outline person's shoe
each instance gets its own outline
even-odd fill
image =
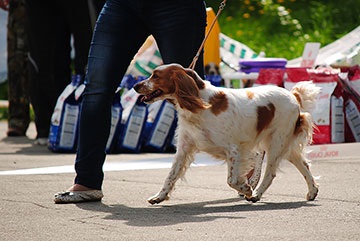
[[[37,138],[34,142],[35,145],[39,145],[44,146],[48,144],[48,138]]]
[[[14,137],[25,136],[25,131],[21,130],[18,128],[8,128],[7,135],[9,137]]]
[[[89,190],[87,191],[68,191],[56,193],[54,198],[54,202],[57,204],[75,203],[86,202],[92,202],[99,201],[103,198],[103,194],[101,190]]]

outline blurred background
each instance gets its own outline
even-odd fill
[[[360,0],[318,0],[314,1],[310,0],[232,0],[227,2],[226,5],[219,18],[219,24],[222,32],[231,38],[243,43],[258,53],[262,51],[265,52],[267,57],[282,57],[288,59],[293,59],[301,56],[304,46],[306,42],[320,42],[322,47],[336,40],[360,25]],[[220,1],[208,0],[206,3],[208,7],[212,7],[215,12],[218,10]]]

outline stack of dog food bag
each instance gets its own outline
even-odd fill
[[[176,111],[173,105],[166,101],[158,101],[148,105],[140,101],[140,96],[132,88],[134,84],[144,79],[143,77],[138,77],[135,79],[131,76],[126,76],[122,82],[122,86],[126,86],[127,91],[123,94],[121,99],[123,106],[123,112],[122,123],[123,123],[117,144],[117,147],[114,151],[114,153],[120,153],[129,152],[133,153],[146,152],[164,152],[172,149],[172,145],[171,142],[175,132],[177,121]]]
[[[308,68],[286,68],[287,77],[284,83],[284,87],[289,90],[298,82],[312,80],[315,84],[321,88],[321,91],[317,98],[316,104],[312,114],[314,122],[316,126],[313,136],[313,143],[316,144],[337,143],[341,143],[345,141],[344,114],[343,108],[344,104],[344,101],[342,88],[338,81],[338,76],[339,72],[337,69],[327,68],[320,68],[316,69]]]
[[[356,65],[346,69],[345,71],[340,74],[340,81],[343,87],[344,95],[344,111],[346,120],[345,125],[345,142],[360,142],[360,66]]]
[[[77,136],[78,118],[80,105],[79,98],[75,98],[75,92],[79,86],[82,80],[82,75],[73,75],[72,78],[71,83],[67,85],[63,91],[58,98],[51,120],[49,137],[48,144],[49,149],[55,152],[74,152],[76,149],[76,142]]]
[[[286,89],[290,89],[296,82],[308,80],[312,80],[317,86],[321,87],[321,91],[318,97],[314,111],[312,113],[314,122],[316,126],[314,130],[313,139],[314,144],[344,143],[353,142],[360,142],[360,68],[358,64],[351,67],[335,68],[329,67],[320,67],[316,69],[306,68],[286,68],[287,77],[284,83]]]
[[[321,88],[321,91],[317,98],[315,106],[312,114],[315,125],[313,137],[313,144],[345,143],[346,142],[360,142],[360,66],[355,64],[351,67],[345,67],[327,66],[314,68],[310,67],[286,67],[286,59],[272,58],[258,58],[260,59],[243,60],[239,62],[240,67],[240,71],[245,73],[254,72],[258,73],[258,78],[248,85],[250,86],[267,85],[276,85],[290,90],[297,82],[304,81],[313,81],[313,83]]]
[[[111,115],[111,128],[105,151],[109,154],[116,153],[162,152],[174,151],[173,139],[177,123],[177,116],[176,111],[173,105],[166,101],[158,101],[149,105],[140,101],[140,97],[132,88],[136,83],[146,78],[144,77],[134,77],[130,75],[126,75],[123,79],[118,89],[116,90],[112,104]],[[81,82],[81,76],[73,76],[71,83],[67,86],[59,97],[53,113],[50,129],[49,142],[48,148],[54,152],[76,152],[77,144],[77,137],[79,118],[79,112],[82,93],[85,87]]]

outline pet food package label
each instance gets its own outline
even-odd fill
[[[156,101],[152,103],[147,105],[148,112],[147,119],[145,124],[145,128],[144,132],[146,133],[150,133],[151,130],[154,122],[161,108],[163,101]],[[148,135],[146,135],[143,141],[145,144]]]
[[[334,143],[341,143],[345,142],[345,117],[343,109],[344,109],[344,100],[342,96],[338,97],[337,97],[333,95],[331,97],[331,142]]]
[[[55,106],[54,111],[51,118],[51,123],[54,125],[60,125],[60,121],[65,101],[75,90],[76,88],[76,86],[70,85],[68,85],[61,94],[58,98]]]
[[[345,107],[346,119],[347,123],[351,130],[353,137],[356,142],[360,142],[360,114],[358,106],[355,103],[352,99],[349,99],[346,104]]]
[[[336,82],[330,82],[328,83],[316,83],[321,89],[320,93],[317,98],[316,102],[315,107],[312,113],[313,120],[317,128],[314,132],[313,138],[314,144],[327,143],[331,143],[331,134],[330,115],[332,111],[330,108],[336,106],[331,104],[331,96],[334,91],[337,84]]]
[[[359,96],[360,94],[360,67],[359,65],[355,65],[350,68],[349,69],[347,73],[347,78],[349,81],[350,86]]]
[[[68,84],[58,98],[51,118],[51,123],[54,125],[59,125],[63,107],[66,100],[70,95],[72,95],[77,88],[81,80],[81,76],[79,75],[74,75],[76,76],[72,76],[72,80],[70,84]]]
[[[117,140],[122,128],[121,122],[122,114],[122,107],[120,101],[120,94],[117,93],[114,98],[114,100],[111,109],[111,123],[110,132],[106,146],[106,152],[109,153],[113,153],[114,148]]]
[[[74,93],[78,86],[81,80],[81,75],[76,75],[72,77],[72,82],[68,85],[65,88],[58,98],[51,120],[49,135],[49,141],[48,148],[55,152],[75,152],[76,146],[76,137],[78,122],[79,111],[80,107],[79,101],[75,100]]]
[[[67,148],[72,149],[75,145],[75,141],[76,133],[78,122],[79,109],[79,105],[77,105],[65,104],[64,113],[61,128],[61,137],[59,141],[59,147],[63,148]]]
[[[360,78],[355,80],[350,81],[350,86],[355,90],[353,91],[357,91],[355,92],[360,95]]]
[[[75,104],[69,104],[65,103],[63,109],[64,110],[61,117],[60,125],[50,125],[49,144],[49,149],[55,152],[75,152],[76,144],[76,135],[78,123],[79,105]]]
[[[139,97],[138,100],[133,107],[127,120],[123,130],[120,136],[119,146],[119,150],[121,151],[139,152],[141,147],[141,141],[143,137],[145,127],[145,123],[147,119],[147,107],[144,103],[140,102]]]
[[[154,121],[149,131],[149,135],[146,137],[146,141],[144,147],[144,148],[160,152],[164,152],[172,139],[176,126],[176,111],[174,106],[170,103],[166,101],[160,101],[161,105]]]
[[[339,78],[342,85],[344,89],[345,105],[345,120],[346,118],[345,127],[345,138],[346,142],[360,142],[359,132],[360,134],[360,118],[359,114],[360,110],[360,95],[355,88],[353,84],[359,81],[357,80],[350,80],[348,76],[353,77],[352,75],[348,75],[348,73],[341,73]]]

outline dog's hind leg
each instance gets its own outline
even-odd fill
[[[268,140],[269,146],[266,151],[267,159],[266,167],[265,171],[264,176],[261,182],[254,191],[252,198],[245,198],[249,201],[256,202],[260,200],[263,194],[268,188],[271,184],[276,175],[277,170],[280,162],[287,151],[288,145],[286,135],[284,132],[283,135],[277,134],[277,138],[272,137],[272,138]]]
[[[182,144],[178,147],[172,167],[165,181],[161,190],[155,195],[149,198],[147,201],[152,204],[156,204],[168,199],[169,199],[169,193],[172,191],[177,180],[185,174],[186,170],[194,160],[195,145],[189,141],[188,143],[182,145]]]
[[[248,184],[246,174],[245,176],[246,172],[247,165],[246,161],[245,161],[241,159],[245,157],[242,157],[238,147],[234,145],[231,148],[227,162],[228,166],[228,185],[247,197],[251,197],[252,195],[252,189],[250,185]]]
[[[254,159],[254,168],[250,170],[250,171],[247,175],[249,185],[254,189],[255,189],[259,181],[261,176],[262,166],[265,154],[265,152],[263,151],[261,152],[256,152],[252,158]]]
[[[317,195],[318,191],[318,186],[315,181],[310,171],[309,165],[303,154],[304,153],[299,153],[295,151],[292,151],[289,160],[299,171],[303,176],[307,184],[308,188],[308,192],[306,196],[307,201],[311,201],[315,199]]]
[[[260,180],[261,176],[263,161],[264,161],[265,151],[261,151],[263,152],[257,152],[251,153],[254,155],[249,155],[248,161],[251,162],[252,169],[246,174],[246,176],[248,183],[252,188],[254,190],[258,184]],[[244,194],[240,192],[238,192],[239,196],[243,198]]]

